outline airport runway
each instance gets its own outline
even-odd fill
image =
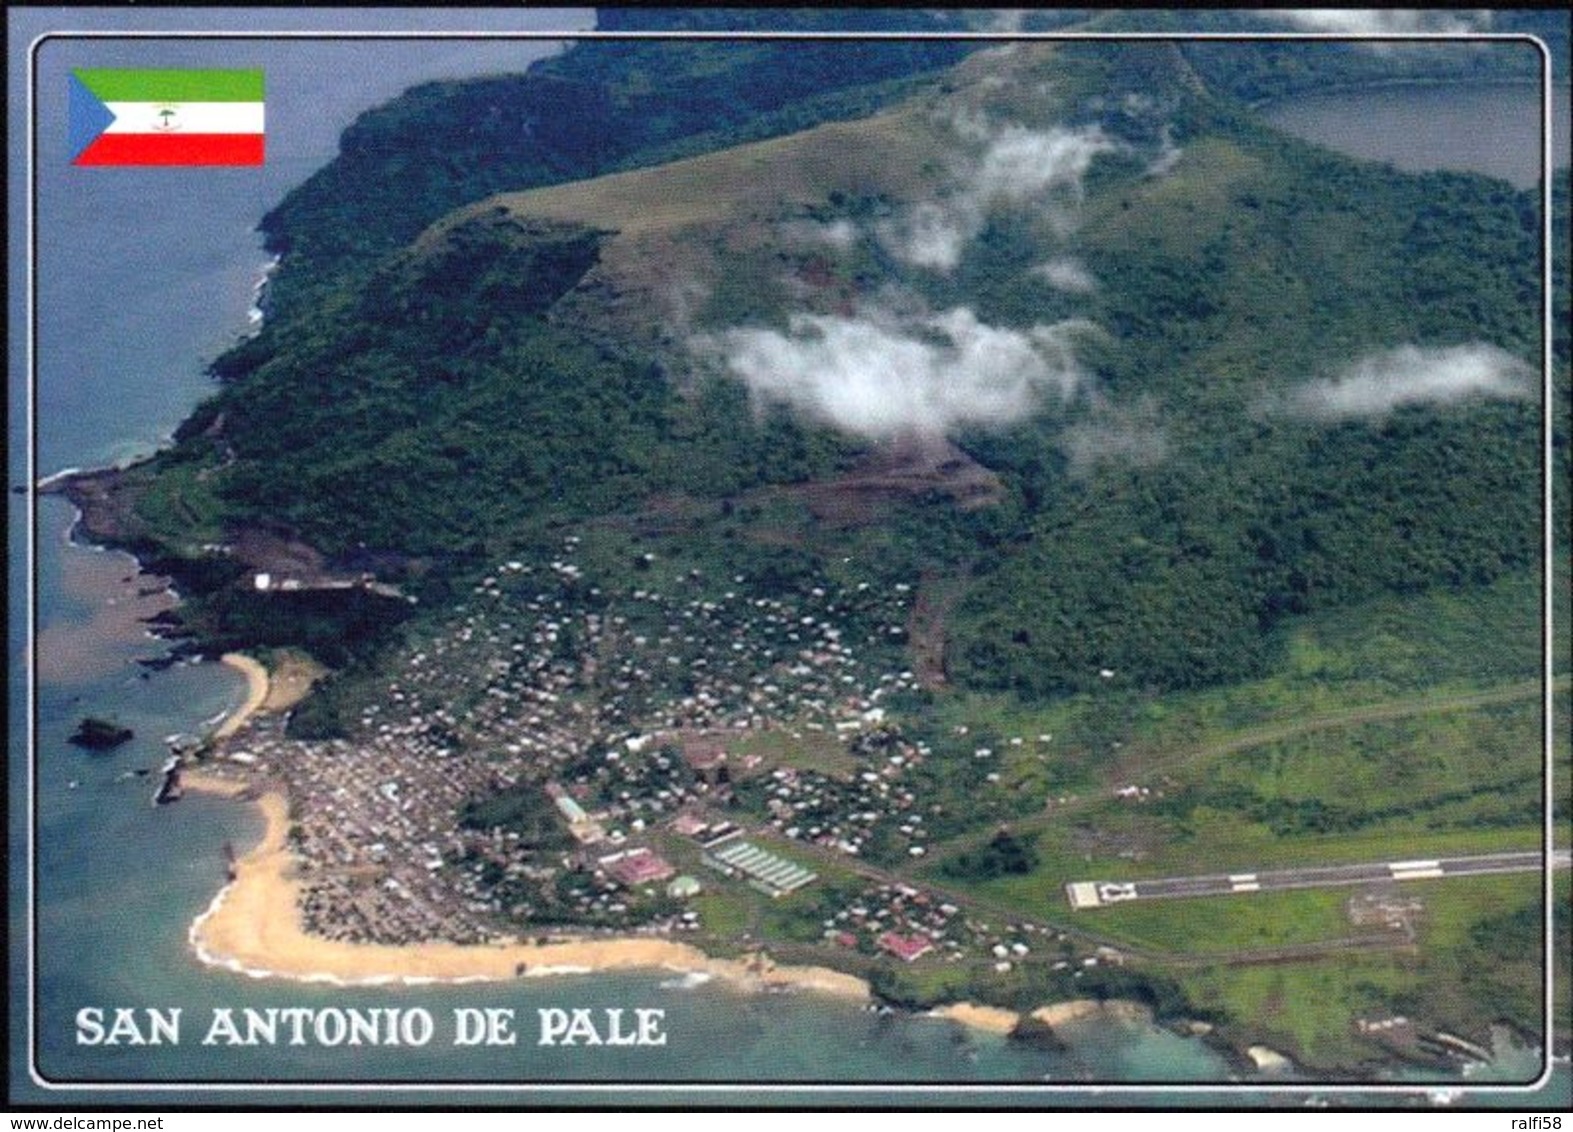
[[[1540,872],[1544,862],[1540,851],[1531,851],[1343,865],[1121,882],[1074,882],[1065,886],[1072,908],[1098,907],[1132,900],[1224,895],[1318,887],[1341,886],[1498,873]],[[1553,855],[1552,868],[1567,868],[1573,860],[1569,850],[1557,850]]]

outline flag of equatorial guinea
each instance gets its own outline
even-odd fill
[[[173,70],[77,69],[70,78],[69,133],[72,164],[102,166],[260,166],[264,160],[264,79],[262,70]]]

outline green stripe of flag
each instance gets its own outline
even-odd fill
[[[75,71],[76,77],[104,102],[260,102],[264,100],[264,72],[260,69],[234,70],[208,69],[173,70],[84,69]]]

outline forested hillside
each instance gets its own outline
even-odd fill
[[[913,77],[941,69],[979,46],[968,42],[746,44],[734,42],[627,41],[580,44],[531,67],[528,74],[422,85],[361,116],[343,135],[340,155],[263,217],[261,225],[268,247],[285,258],[270,295],[271,333],[346,275],[353,278],[447,212],[497,191],[572,181],[803,128],[816,122],[864,114],[910,91]],[[608,9],[599,13],[598,29],[608,32],[769,28],[782,31],[865,30],[945,31],[963,26],[958,16],[923,12],[722,12],[706,13]]]
[[[1284,619],[1390,594],[1486,584],[1539,561],[1539,202],[1481,175],[1398,173],[1346,160],[1267,130],[1234,95],[1249,82],[1215,80],[1190,46],[1079,44],[975,52],[960,43],[585,43],[523,77],[421,87],[347,130],[343,156],[270,213],[263,226],[285,258],[267,330],[216,363],[223,385],[154,465],[145,518],[174,544],[183,510],[225,527],[278,525],[333,557],[374,553],[430,603],[502,553],[540,545],[562,525],[698,500],[721,510],[678,531],[692,552],[738,539],[836,560],[850,538],[885,543],[879,559],[893,579],[923,572],[955,583],[944,665],[954,682],[1038,699],[1107,684],[1162,691],[1257,676],[1275,661]],[[806,533],[764,488],[828,481],[889,460],[891,445],[949,441],[1002,485],[988,506],[959,507],[943,493],[898,495],[854,534]],[[807,371],[836,374],[876,347],[950,385],[981,379],[969,405],[890,428],[846,421]],[[691,157],[703,152],[710,186],[732,165],[747,198],[693,203]],[[564,198],[516,191],[640,166],[641,180],[593,179]],[[851,123],[751,148],[741,143],[842,118]],[[1005,412],[982,411],[1001,385],[1028,390]],[[702,299],[682,313],[661,305],[691,283]],[[654,324],[661,348],[629,330],[628,309]],[[832,142],[865,160],[822,160]]]

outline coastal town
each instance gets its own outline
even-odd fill
[[[1120,961],[1038,924],[991,921],[902,876],[901,863],[920,864],[935,836],[952,834],[959,818],[932,800],[928,744],[905,737],[886,705],[920,686],[906,659],[914,585],[821,584],[795,594],[760,597],[743,574],[713,581],[697,571],[651,569],[651,557],[639,561],[641,584],[606,593],[587,576],[573,535],[550,562],[505,561],[479,581],[451,623],[410,643],[387,683],[361,702],[352,736],[308,741],[287,735],[288,712],[243,712],[180,768],[188,781],[283,793],[301,926],[310,936],[339,943],[401,946],[432,942],[472,945],[634,935],[759,948],[759,906],[787,919],[794,947],[857,969],[871,959],[981,964],[1002,973],[1031,956],[1058,969]],[[750,926],[728,941],[710,918],[732,919],[742,909]],[[991,752],[979,746],[972,761],[982,768]]]
[[[1073,815],[1079,802],[1020,774],[1021,766],[1047,766],[1055,737],[973,725],[913,726],[930,687],[913,663],[924,585],[883,575],[798,578],[791,587],[736,572],[715,575],[644,550],[615,570],[594,537],[566,536],[553,554],[497,561],[448,616],[417,622],[375,677],[335,697],[344,734],[303,738],[292,725],[314,682],[333,676],[297,651],[224,658],[249,678],[245,704],[166,766],[161,800],[194,788],[258,800],[270,822],[263,845],[224,864],[229,884],[190,931],[201,959],[242,971],[355,981],[401,977],[508,978],[593,969],[662,968],[719,975],[756,988],[805,987],[888,1005],[922,1005],[959,1022],[1057,1049],[1062,1029],[1092,1016],[1150,1020],[1155,1008],[1141,987],[1142,952],[1074,920],[1079,885],[1067,885],[1068,904],[1035,911],[992,901],[955,869],[962,862],[1021,851],[1008,830]],[[1359,1034],[1429,1064],[1485,1060],[1481,1047],[1378,1011],[1358,1017]],[[1416,904],[1396,913],[1365,889],[1351,899],[1348,947],[1414,947]],[[1268,1046],[1219,1047],[1251,1072],[1283,1073],[1292,1063]],[[1163,796],[1164,785],[1111,780],[1105,804],[1138,809]],[[1166,1022],[1188,1035],[1212,1036],[1214,1023],[1187,1013]],[[1112,903],[1133,885],[1102,885]]]

